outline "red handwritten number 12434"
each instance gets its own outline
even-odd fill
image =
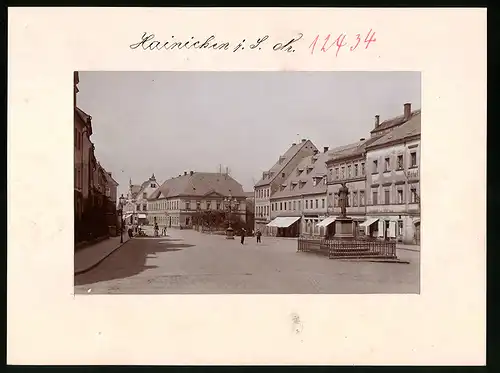
[[[323,44],[321,47],[320,51],[327,52],[331,47],[336,46],[336,55],[337,57],[341,48],[347,45],[346,39],[346,35],[342,33],[335,40],[329,44],[331,36],[329,33],[324,40]],[[371,43],[376,41],[375,36],[375,32],[372,32],[371,28],[364,40],[366,50]],[[353,51],[357,48],[361,41],[361,34],[356,34],[356,38],[353,44],[350,46],[349,50]],[[311,50],[311,54],[313,54],[317,45],[319,41],[319,35],[317,35],[309,47]]]

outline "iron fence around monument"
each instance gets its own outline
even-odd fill
[[[346,257],[373,257],[396,258],[396,241],[388,241],[364,239],[312,239],[298,238],[297,252],[309,252],[327,256],[332,259]]]

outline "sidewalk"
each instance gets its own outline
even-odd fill
[[[76,275],[88,271],[97,265],[119,248],[128,241],[129,239],[128,235],[124,234],[123,237],[123,244],[120,241],[120,237],[111,237],[94,245],[89,246],[75,252],[74,261],[74,274]]]
[[[404,250],[411,251],[420,252],[420,245],[408,244],[404,244],[398,243],[396,247],[396,248],[400,250]]]

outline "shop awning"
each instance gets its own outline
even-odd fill
[[[336,219],[336,217],[327,217],[317,224],[315,225],[318,227],[325,227],[329,225],[335,221]]]
[[[145,219],[146,217],[146,215],[144,214],[138,214],[138,218],[141,219]]]
[[[288,227],[300,219],[300,217],[277,217],[269,223],[266,225],[269,227],[273,227],[284,228]]]
[[[370,226],[379,220],[378,218],[372,218],[368,219],[359,225],[361,227],[368,227]]]

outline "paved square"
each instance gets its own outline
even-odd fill
[[[398,250],[398,258],[406,260],[411,264],[337,261],[307,253],[296,253],[297,244],[295,239],[263,237],[262,244],[257,244],[255,237],[247,237],[243,246],[238,237],[234,240],[228,240],[223,236],[203,234],[192,230],[170,230],[169,237],[151,238],[135,238],[131,240],[91,271],[75,277],[75,294],[320,294],[416,293],[420,291],[419,282],[420,252],[410,250]]]

